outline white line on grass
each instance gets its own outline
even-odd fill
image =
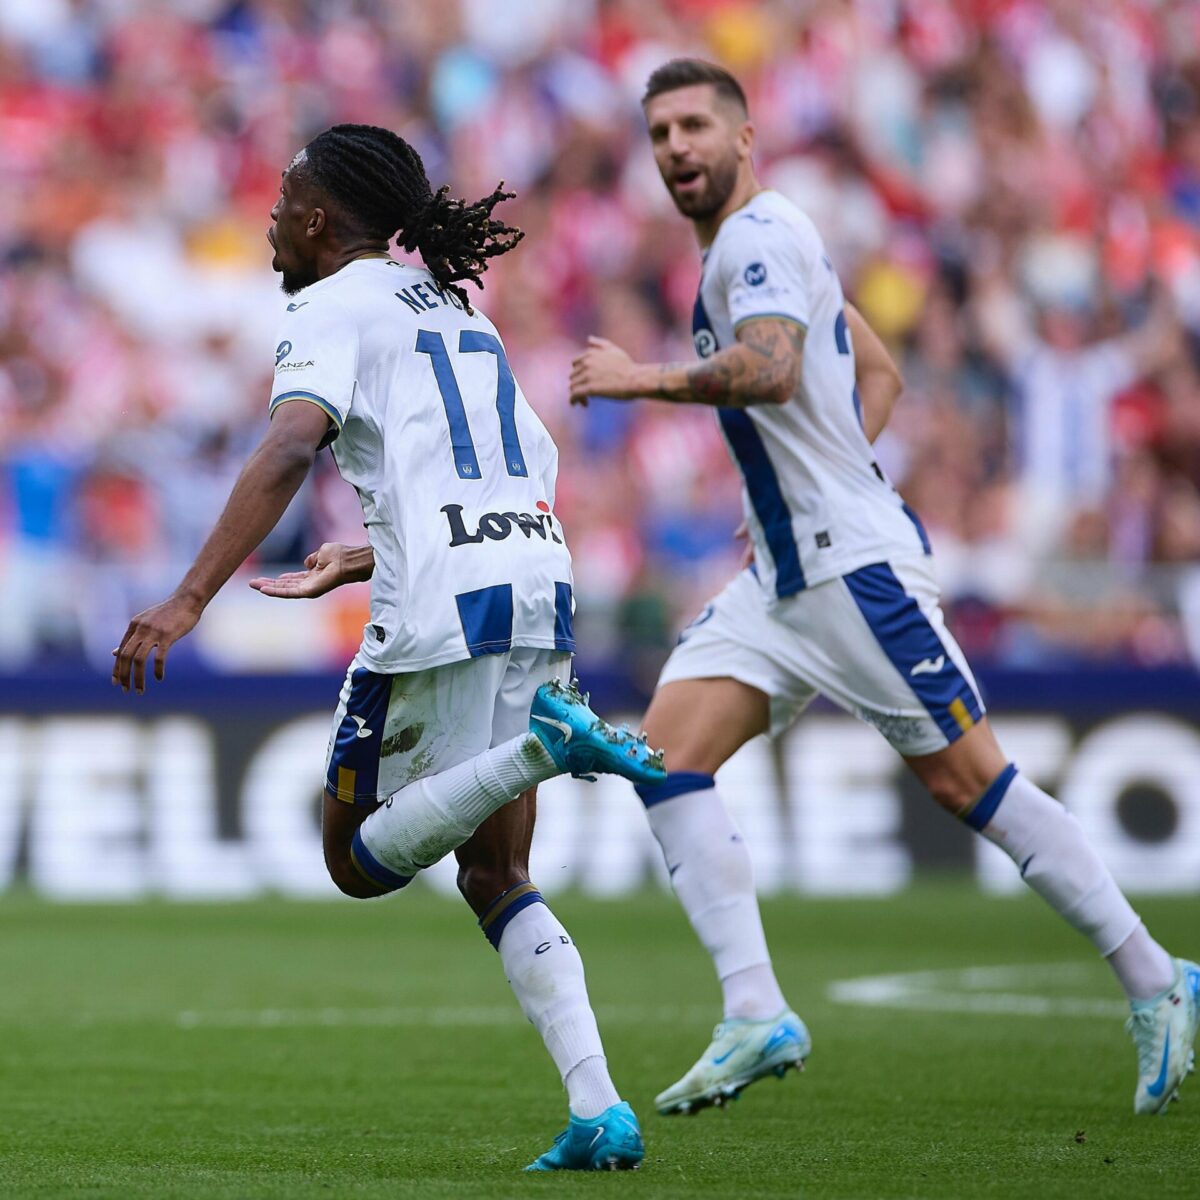
[[[306,1027],[382,1026],[395,1027],[490,1027],[523,1025],[527,1020],[515,1004],[508,1006],[465,1006],[301,1009],[191,1010],[180,1012],[173,1022],[181,1029],[217,1028],[224,1029],[267,1029]],[[597,1020],[606,1024],[666,1023],[710,1019],[713,1011],[707,1006],[676,1006],[600,1005],[596,1007]]]
[[[235,1010],[186,1010],[176,1015],[175,1024],[182,1029],[212,1028],[229,1029],[268,1029],[306,1027],[380,1026],[434,1027],[438,1026],[485,1027],[518,1024],[524,1019],[519,1009],[476,1007],[403,1008],[399,1007],[364,1008],[360,1009],[331,1007],[318,1009],[286,1009],[274,1008]]]
[[[1128,1014],[1128,1005],[1116,999],[1006,989],[1047,987],[1057,992],[1066,987],[1085,991],[1093,986],[1097,977],[1092,966],[1079,963],[1028,964],[886,974],[834,981],[827,990],[828,998],[835,1003],[858,1006],[989,1015],[1043,1016],[1120,1017]]]
[[[132,1008],[122,1011],[77,1011],[55,1015],[42,1012],[33,1017],[27,1012],[0,1012],[0,1028],[42,1028],[55,1024],[85,1029],[118,1025],[163,1023],[181,1030],[217,1029],[273,1030],[278,1029],[334,1027],[484,1028],[525,1025],[526,1020],[514,1001],[511,1005],[477,1006],[422,1006],[208,1009],[150,1013]],[[601,1004],[595,1009],[599,1022],[609,1025],[708,1023],[714,1015],[710,1005],[659,1005]]]

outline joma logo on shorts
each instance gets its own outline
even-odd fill
[[[449,504],[439,509],[446,516],[451,536],[449,543],[450,547],[482,543],[485,539],[500,541],[507,539],[515,528],[520,530],[528,541],[535,534],[544,541],[548,537],[555,543],[562,544],[562,540],[555,531],[553,518],[549,513],[487,512],[479,517],[475,533],[469,532],[463,517],[463,505]]]

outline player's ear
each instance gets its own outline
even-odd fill
[[[756,132],[752,121],[746,120],[742,124],[737,134],[736,141],[739,158],[748,159],[752,156]]]
[[[327,216],[324,209],[318,207],[311,211],[308,223],[306,227],[306,236],[311,237],[317,237],[327,225]]]

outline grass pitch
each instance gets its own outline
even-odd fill
[[[814,1033],[815,1049],[806,1074],[755,1084],[730,1110],[666,1119],[655,1116],[651,1097],[690,1065],[720,1013],[708,963],[671,899],[656,893],[621,902],[557,901],[555,908],[581,945],[615,1080],[642,1118],[648,1154],[638,1174],[528,1177],[519,1173],[565,1123],[565,1096],[535,1034],[519,1015],[495,956],[462,906],[419,891],[378,903],[60,907],[16,897],[0,900],[0,1196],[193,1198],[618,1196],[629,1197],[1172,1197],[1200,1192],[1200,1078],[1193,1079],[1167,1119],[1132,1117],[1134,1054],[1112,1005],[1119,993],[1086,945],[1029,899],[987,900],[965,885],[941,883],[881,901],[771,900],[764,914],[783,985]],[[1143,902],[1145,919],[1172,949],[1200,953],[1200,898]],[[836,981],[893,973],[905,978],[871,986],[885,999],[916,988],[915,1004],[947,1003],[951,1011],[846,1005],[830,998]]]

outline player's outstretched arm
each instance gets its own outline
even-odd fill
[[[305,558],[305,571],[283,573],[276,577],[260,577],[249,580],[249,586],[265,595],[282,598],[317,598],[344,584],[368,581],[374,572],[373,550],[370,545],[352,546],[336,543],[326,543]]]
[[[276,524],[310,470],[317,450],[329,431],[329,417],[313,403],[293,402],[278,406],[267,433],[243,469],[220,518],[185,577],[169,598],[133,617],[115,654],[112,680],[127,692],[132,684],[138,693],[144,692],[147,661],[157,646],[154,673],[160,682],[164,676],[166,655],[171,645],[192,630],[212,597]]]
[[[855,357],[856,382],[862,407],[864,430],[869,441],[873,443],[886,426],[895,404],[903,389],[903,377],[881,340],[854,306],[847,302],[845,310]]]
[[[786,318],[760,317],[744,321],[736,329],[737,344],[698,362],[687,364],[638,364],[613,343],[599,337],[588,338],[588,348],[573,363],[570,385],[572,403],[585,404],[590,395],[622,400],[648,398],[725,407],[745,407],[758,404],[783,404],[791,398],[800,379],[805,331],[802,325]]]

